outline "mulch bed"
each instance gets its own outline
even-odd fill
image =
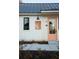
[[[20,50],[19,53],[19,59],[59,59],[59,52],[57,51],[31,51],[27,50],[29,51]]]

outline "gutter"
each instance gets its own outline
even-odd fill
[[[41,13],[48,13],[52,12],[52,13],[56,12],[60,12],[58,10],[56,11],[41,11]]]

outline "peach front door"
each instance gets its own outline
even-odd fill
[[[57,25],[58,25],[57,22],[57,17],[49,17],[49,29],[48,40],[57,40],[57,28],[58,30]]]

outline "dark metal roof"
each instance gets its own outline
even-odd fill
[[[22,13],[40,13],[42,11],[51,11],[55,10],[53,11],[59,10],[59,3],[23,3],[19,5],[19,12]]]

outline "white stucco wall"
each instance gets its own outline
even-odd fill
[[[19,19],[19,38],[20,40],[24,40],[31,41],[29,40],[41,41],[46,40],[47,42],[48,38],[48,25],[47,27],[44,25],[48,24],[47,17],[43,16],[39,16],[39,18],[41,21],[41,30],[36,30],[35,27],[35,22],[37,18],[37,16],[20,16]],[[29,20],[30,24],[29,22],[30,28],[30,30],[24,30],[23,27],[23,21],[24,17],[29,17]]]

